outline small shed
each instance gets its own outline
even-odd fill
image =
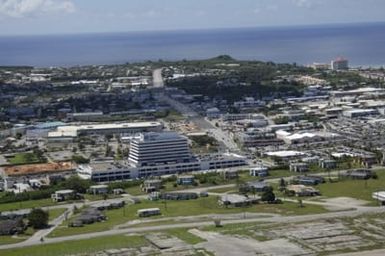
[[[137,211],[137,215],[140,217],[147,217],[151,216],[160,215],[161,213],[159,208],[150,208],[146,209],[141,209]]]
[[[309,171],[309,165],[307,163],[299,162],[293,162],[295,163],[290,163],[290,171],[295,172],[305,172]]]
[[[261,166],[257,167],[251,168],[249,172],[250,176],[263,177],[269,176],[268,175],[268,168],[263,166]]]
[[[141,186],[142,190],[143,191],[147,193],[148,193],[160,190],[161,189],[163,185],[161,180],[159,179],[148,179],[150,180],[145,180]]]
[[[52,194],[51,197],[53,201],[58,202],[69,200],[74,198],[76,195],[75,191],[70,189],[66,189],[68,190],[59,190]]]
[[[194,176],[192,175],[181,175],[183,176],[178,176],[177,180],[177,184],[180,185],[193,185],[195,182]]]
[[[236,170],[226,170],[223,172],[223,176],[225,180],[237,179],[239,176],[238,171]]]
[[[88,188],[88,193],[96,195],[99,194],[107,194],[108,192],[108,185],[92,185],[94,186],[90,186],[89,190]]]

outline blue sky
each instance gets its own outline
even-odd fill
[[[212,28],[252,27],[262,26],[305,25],[337,23],[370,22],[384,21],[385,0],[0,0],[0,35],[27,34],[52,34],[98,32],[189,29]]]

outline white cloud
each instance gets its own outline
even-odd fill
[[[6,16],[16,18],[20,18],[28,16],[33,16],[50,13],[70,13],[75,11],[75,6],[73,2],[69,0],[0,0],[0,16]]]

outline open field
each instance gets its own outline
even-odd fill
[[[15,238],[11,236],[0,236],[0,245],[16,243],[24,241],[27,238],[23,237],[19,237]]]
[[[12,203],[8,203],[0,204],[0,212],[3,211],[9,211],[23,209],[40,207],[56,205],[58,204],[54,202],[49,198],[46,199],[32,200],[17,202]]]
[[[186,216],[192,216],[210,214],[243,213],[243,212],[258,213],[275,213],[285,215],[296,215],[320,213],[324,213],[328,211],[321,206],[311,205],[307,205],[301,209],[298,205],[294,203],[287,202],[283,204],[259,204],[244,208],[225,208],[217,204],[217,198],[213,196],[205,198],[200,198],[195,200],[179,201],[167,201],[167,204],[163,201],[144,201],[138,204],[128,205],[121,209],[109,210],[105,212],[108,220],[104,222],[100,222],[80,227],[68,227],[68,224],[75,216],[64,223],[53,231],[49,236],[54,237],[102,231],[110,229],[117,225],[133,220],[138,219],[136,215],[138,209],[153,208],[155,207],[160,208],[162,215],[153,217],[151,218]]]
[[[377,179],[359,180],[348,180],[348,179],[333,183],[328,183],[320,184],[316,187],[321,191],[322,196],[329,197],[350,197],[358,199],[365,200],[375,203],[375,199],[371,197],[373,192],[380,191],[385,191],[385,170],[376,171],[378,177]]]
[[[140,247],[148,244],[142,236],[132,236],[116,235],[114,236],[102,237],[76,241],[69,241],[60,243],[50,244],[43,244],[36,246],[25,247],[16,249],[0,250],[0,255],[15,256],[25,255],[32,256],[63,256],[67,255],[80,254],[87,255],[91,253],[113,248],[134,247]]]
[[[8,160],[10,164],[17,165],[24,164],[39,163],[46,162],[45,160],[40,158],[34,153],[31,153],[28,152],[24,153],[17,153],[13,156],[7,159]]]
[[[204,242],[205,240],[188,232],[188,229],[178,228],[180,229],[170,229],[170,230],[166,232],[170,235],[177,237],[185,242],[189,244],[197,244],[201,242]]]
[[[50,209],[48,210],[49,214],[49,221],[51,221],[55,219],[65,212],[66,210],[66,208],[59,208],[55,209]]]

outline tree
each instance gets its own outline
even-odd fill
[[[17,140],[20,140],[22,136],[22,134],[20,133],[16,133],[16,136],[15,136]]]
[[[273,193],[273,189],[274,188],[270,187],[266,189],[263,193],[261,197],[261,201],[268,202],[274,202],[275,200],[275,194]]]
[[[73,161],[78,164],[84,164],[89,163],[90,160],[89,159],[84,157],[80,155],[73,155],[72,157],[72,161]]]
[[[69,189],[71,189],[78,193],[86,193],[87,189],[92,185],[92,182],[88,180],[84,180],[80,178],[77,176],[72,176],[64,182],[64,188]]]
[[[33,210],[29,213],[27,218],[28,218],[29,225],[33,227],[35,229],[40,229],[44,228],[48,226],[48,222],[49,216],[48,212],[45,211],[39,208],[35,209],[31,209]]]

